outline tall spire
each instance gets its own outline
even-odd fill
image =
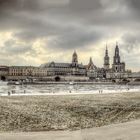
[[[92,57],[90,57],[88,67],[88,69],[92,70],[96,68],[97,67],[93,64]]]
[[[116,42],[115,52],[114,59],[114,64],[119,63],[120,63],[120,58],[119,51],[118,42]]]
[[[118,42],[116,42],[115,54],[119,56],[119,51]]]
[[[106,43],[106,51],[105,55],[108,56],[108,48]]]
[[[72,66],[77,66],[78,64],[78,57],[76,51],[74,51],[72,58]]]
[[[113,63],[112,68],[113,72],[118,72],[116,73],[121,72],[125,72],[125,63],[122,63],[120,58],[119,49],[118,42],[116,42],[115,51]]]
[[[75,49],[73,55],[77,55],[76,51]]]
[[[93,64],[92,57],[90,57],[90,64]]]
[[[104,60],[104,69],[108,70],[110,66],[109,59],[110,59],[108,55],[108,48],[106,43],[106,47]]]

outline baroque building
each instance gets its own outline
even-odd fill
[[[119,48],[117,44],[116,43],[115,54],[114,56],[112,68],[113,72],[125,72],[125,63],[123,62],[121,62],[119,51]]]
[[[91,56],[88,64],[86,67],[87,73],[87,77],[88,75],[89,79],[95,79],[97,76],[97,68],[94,64],[92,60],[92,58]]]
[[[69,63],[64,63],[50,62],[43,64],[42,65],[38,67],[28,66],[0,66],[0,76],[1,80],[23,80],[32,78],[40,80],[51,81],[84,81],[93,80],[91,81],[98,80],[104,80],[121,79],[125,78],[132,77],[131,72],[132,71],[125,70],[125,63],[120,61],[121,60],[118,43],[117,45],[116,43],[115,50],[115,55],[114,53],[112,68],[110,65],[110,59],[108,51],[107,44],[106,47],[104,59],[104,63],[102,68],[97,67],[93,62],[92,57],[90,57],[89,62],[87,65],[79,64],[78,61],[78,56],[75,50],[72,56],[72,61]]]
[[[57,81],[56,79],[63,79],[60,77],[65,76],[73,77],[71,76],[80,77],[85,77],[86,75],[86,69],[84,65],[83,64],[79,64],[78,61],[78,56],[76,52],[75,50],[72,56],[72,62],[70,63],[61,63],[51,62],[43,64],[39,67],[44,68],[47,70],[48,76],[52,76],[56,78],[53,78]]]
[[[132,71],[125,70],[125,63],[123,62],[121,62],[120,51],[119,53],[119,48],[118,44],[116,44],[114,58],[113,56],[113,61],[112,68],[106,70],[105,68],[106,72],[106,78],[109,79],[121,79],[128,78],[130,76],[131,72]]]
[[[37,78],[45,78],[43,77],[47,76],[47,70],[43,68],[30,66],[8,66],[10,67],[6,66],[1,66],[0,69],[0,79],[3,80],[22,80],[31,79],[32,77]]]

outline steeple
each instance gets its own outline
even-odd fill
[[[92,59],[92,57],[90,57],[88,67],[86,67],[90,70],[92,70],[96,69],[96,67],[93,62]]]
[[[118,43],[116,42],[115,52],[114,59],[114,64],[116,64],[120,63],[120,59],[119,50]]]
[[[108,57],[108,48],[106,43],[106,51],[105,56]]]
[[[110,59],[108,55],[108,48],[106,43],[106,47],[104,60],[104,69],[108,70],[110,67],[109,59]]]
[[[88,65],[88,69],[93,69],[94,63],[93,65],[92,57],[90,57],[89,64]]]
[[[90,64],[93,64],[92,57],[90,57]]]
[[[115,51],[114,58],[114,59],[112,67],[113,72],[119,73],[120,72],[125,72],[125,63],[122,63],[120,59],[119,48],[117,41],[116,43]]]
[[[78,67],[78,56],[75,50],[72,57],[72,66],[76,67],[77,65]]]

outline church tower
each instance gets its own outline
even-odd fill
[[[88,69],[92,69],[93,70],[94,69],[94,65],[92,59],[92,57],[90,57],[89,64],[88,65]]]
[[[109,64],[110,59],[108,55],[108,50],[106,45],[106,48],[104,60],[104,68],[105,70],[109,70],[110,66],[110,62]]]
[[[119,64],[120,63],[120,59],[119,50],[118,44],[116,44],[115,52],[114,59],[114,64]]]
[[[119,73],[124,72],[125,72],[125,63],[123,62],[121,62],[119,51],[118,43],[117,45],[116,43],[115,52],[112,68],[113,72]]]
[[[77,67],[78,65],[78,56],[75,50],[72,57],[72,65],[73,67]]]

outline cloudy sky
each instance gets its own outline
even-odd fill
[[[99,67],[102,67],[104,54],[106,43],[107,43],[112,65],[112,58],[114,54],[114,50],[116,42],[116,40],[119,44],[121,56],[121,60],[126,62],[127,68],[136,71],[140,71],[140,4],[140,0],[0,0],[0,65],[33,65],[38,66],[43,63],[51,61],[62,62],[71,62],[71,56],[74,50],[76,50],[78,54],[79,59],[79,63],[87,64],[89,60],[89,56],[93,58],[93,62]]]

